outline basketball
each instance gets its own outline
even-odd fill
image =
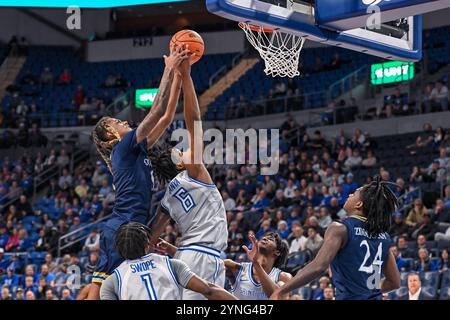
[[[204,52],[204,42],[201,36],[196,32],[192,30],[182,30],[174,34],[170,42],[170,46],[177,45],[188,45],[188,48],[191,53],[195,53],[195,56],[191,57],[190,60],[191,65],[199,61],[202,56]]]

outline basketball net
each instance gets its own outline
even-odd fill
[[[242,22],[238,24],[243,31],[244,31],[248,40],[251,44],[259,53],[265,64],[264,73],[273,77],[288,77],[292,78],[301,74],[298,69],[299,62],[299,58],[305,39],[299,36],[292,34],[283,32],[279,30],[275,30],[251,25]]]

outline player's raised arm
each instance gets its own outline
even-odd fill
[[[203,164],[203,132],[201,120],[201,115],[197,97],[192,79],[190,74],[191,70],[189,62],[185,60],[180,65],[180,70],[182,78],[182,85],[184,97],[184,114],[186,126],[189,136],[189,150],[183,154],[183,161],[189,176],[198,180],[208,183],[212,183],[212,180],[207,170]]]
[[[252,244],[252,250],[248,249],[248,247],[244,245],[243,248],[247,254],[249,259],[253,264],[256,273],[262,286],[263,290],[267,297],[270,297],[274,292],[280,288],[276,283],[272,281],[259,262],[258,258],[259,254],[258,244],[256,239],[254,235],[250,235],[249,238]]]
[[[167,110],[171,94],[172,83],[175,77],[176,69],[181,62],[189,57],[189,51],[185,48],[172,46],[170,50],[170,56],[164,56],[165,64],[164,72],[154,102],[153,107],[138,127],[136,131],[136,142],[139,143],[144,139],[148,139],[158,122],[165,114]],[[152,146],[152,141],[148,141],[148,147]]]
[[[329,266],[340,249],[343,247],[347,240],[347,234],[346,227],[342,224],[335,222],[329,225],[325,234],[324,242],[315,259],[298,272],[294,277],[283,286],[272,294],[270,298],[276,300],[280,299],[286,294],[309,283],[321,274],[326,271]]]
[[[387,256],[387,259],[383,272],[386,278],[381,281],[381,289],[382,293],[386,293],[399,288],[401,284],[400,274],[396,263],[395,258],[392,253],[393,252],[389,252]]]
[[[179,73],[176,73],[170,90],[170,94],[168,103],[167,110],[164,114],[159,120],[155,126],[151,131],[147,138],[147,144],[148,148],[151,148],[161,136],[172,122],[175,114],[180,94],[181,88],[181,78]]]

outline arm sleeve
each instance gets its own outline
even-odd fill
[[[100,289],[100,299],[103,300],[118,300],[118,282],[117,277],[113,274],[107,278],[103,283]]]
[[[172,263],[173,270],[177,279],[177,280],[182,287],[185,288],[193,276],[195,275],[183,261],[175,259],[170,259],[171,265]]]
[[[170,196],[170,194],[168,190],[166,190],[164,195],[160,202],[161,207],[161,211],[167,215],[171,216],[170,215],[170,206],[168,204],[168,199]]]

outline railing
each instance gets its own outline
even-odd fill
[[[114,101],[106,107],[106,110],[105,115],[113,117],[129,106],[134,100],[134,89],[128,89],[128,91],[114,99]]]
[[[93,222],[83,226],[77,229],[65,234],[58,239],[58,240],[57,254],[59,258],[61,255],[62,250],[63,250],[72,246],[77,243],[81,242],[87,238],[89,234],[82,234],[74,240],[72,241],[66,242],[65,240],[87,230],[91,230],[91,228],[109,218],[111,216],[109,215],[101,218]]]
[[[218,77],[224,74],[228,67],[227,65],[224,65],[215,72],[209,79],[209,87],[210,87],[216,82]],[[233,57],[231,67],[234,68],[238,62],[239,61],[240,61],[245,54],[245,52],[241,52],[239,53]]]
[[[362,67],[341,79],[330,85],[327,94],[327,102],[331,101],[341,95],[345,93],[347,89],[350,90],[360,84],[361,84],[361,80],[368,76],[368,65]],[[336,88],[338,88],[337,93],[338,93],[335,97]]]

